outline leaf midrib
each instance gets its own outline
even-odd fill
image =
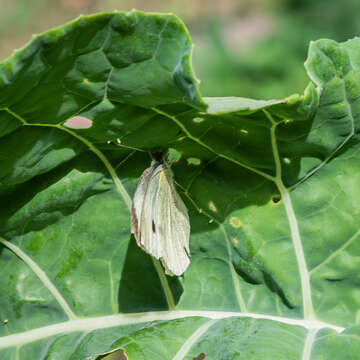
[[[286,324],[303,327],[307,329],[316,329],[329,328],[334,330],[339,333],[343,331],[344,327],[318,321],[312,321],[300,319],[296,319],[274,316],[252,313],[241,313],[231,312],[209,311],[172,310],[174,311],[165,311],[141,313],[120,314],[104,316],[84,318],[67,321],[35,329],[2,337],[0,337],[0,349],[22,345],[57,335],[66,334],[73,332],[89,332],[100,329],[144,323],[148,323],[154,321],[168,321],[190,317],[204,317],[212,319],[223,319],[231,317],[251,318],[255,319],[270,320]]]

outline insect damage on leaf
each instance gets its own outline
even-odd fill
[[[103,354],[100,355],[94,358],[94,360],[127,360],[129,359],[127,355],[123,349],[119,349],[117,350]]]
[[[197,356],[192,359],[194,360],[201,360],[205,359],[206,356],[204,352],[201,353]]]
[[[66,127],[74,129],[87,129],[92,127],[93,123],[93,121],[85,117],[81,116],[74,116],[66,121],[64,124]]]
[[[273,195],[271,199],[274,204],[276,204],[280,202],[281,198],[282,197],[278,194],[274,195]]]

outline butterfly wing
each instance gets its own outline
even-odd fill
[[[157,208],[156,201],[159,188],[159,164],[155,163],[144,171],[140,179],[134,195],[132,209],[132,232],[135,236],[138,245],[145,251],[156,258],[159,259],[162,253],[162,249],[158,240],[158,235],[155,229],[156,229],[155,222],[157,218]]]
[[[131,231],[135,236],[138,245],[148,253],[156,258],[161,260],[165,268],[166,274],[180,276],[186,269],[190,263],[189,256],[189,242],[190,230],[189,219],[186,207],[179,195],[177,194],[172,177],[171,170],[162,164],[157,164],[148,168],[143,172],[133,198]]]
[[[151,176],[154,170],[155,169],[151,166],[144,170],[141,176],[136,189],[133,199],[131,213],[131,233],[133,233],[136,239],[138,246],[143,247],[142,243],[141,228],[141,216],[145,197]]]
[[[164,164],[159,174],[159,189],[156,202],[157,210],[156,224],[158,224],[158,240],[161,244],[162,252],[161,260],[165,268],[167,274],[180,276],[184,272],[190,263],[189,256],[189,245],[190,227],[187,209],[181,198],[176,191],[171,172]]]

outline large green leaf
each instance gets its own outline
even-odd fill
[[[133,11],[81,17],[73,22],[35,37],[32,42],[0,65],[0,197],[1,268],[0,287],[0,353],[2,359],[283,359],[356,359],[360,349],[359,277],[360,253],[359,230],[360,196],[359,127],[360,105],[360,39],[354,39],[342,44],[325,39],[311,44],[306,66],[311,82],[303,95],[294,95],[282,100],[261,101],[242,98],[201,98],[191,66],[191,40],[181,21],[173,15],[146,14]],[[140,175],[150,162],[148,150],[177,151],[180,156],[173,169],[179,192],[188,206],[191,223],[191,265],[182,278],[166,277],[160,264],[138,248],[130,232],[130,214],[131,198]],[[91,128],[71,129],[69,120],[75,115],[91,120]]]

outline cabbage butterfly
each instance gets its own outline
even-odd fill
[[[189,219],[186,206],[176,191],[172,173],[169,167],[163,160],[161,154],[156,154],[149,168],[145,169],[141,176],[134,195],[131,213],[131,231],[134,235],[138,244],[144,251],[158,259],[160,259],[165,269],[166,274],[179,276],[184,273],[190,262],[189,257],[189,244],[190,228]]]

